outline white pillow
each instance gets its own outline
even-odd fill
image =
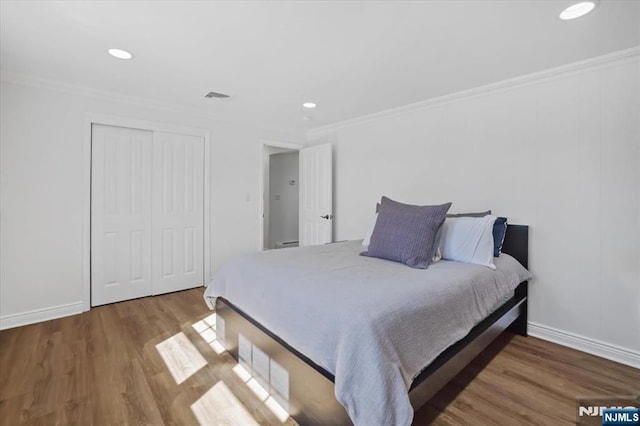
[[[362,246],[367,247],[369,246],[371,237],[377,220],[378,215],[377,211],[374,216],[373,221],[362,243]]]
[[[497,216],[488,215],[480,218],[470,217],[447,218],[443,224],[441,244],[439,248],[443,259],[476,264],[488,267],[491,269],[496,269],[493,260],[493,252],[494,248],[493,239],[493,226]]]

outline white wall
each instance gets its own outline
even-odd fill
[[[2,81],[1,87],[0,132],[0,316],[3,326],[41,318],[71,312],[82,305],[83,158],[86,130],[85,113],[103,114],[191,127],[211,129],[211,264],[213,272],[232,254],[256,250],[258,238],[258,200],[259,140],[264,137],[282,140],[295,140],[295,135],[278,133],[238,124],[232,124],[197,115],[75,93]]]
[[[318,141],[333,141],[335,149],[335,223],[337,240],[363,238],[381,194],[407,203],[434,204],[453,201],[451,212],[492,210],[508,217],[510,222],[530,225],[530,268],[535,277],[530,284],[530,319],[533,332],[551,339],[555,337],[597,353],[599,347],[611,357],[640,366],[640,72],[637,55],[630,60],[569,72],[518,86],[409,111],[316,132],[323,135]]]
[[[299,156],[298,151],[289,152],[270,155],[269,200],[269,248],[274,248],[276,242],[293,241],[298,241],[299,205]],[[296,180],[294,185],[289,184],[289,180]]]
[[[375,202],[384,194],[402,201],[418,203],[454,202],[452,211],[491,209],[510,218],[511,223],[530,224],[530,268],[535,276],[530,287],[530,318],[538,333],[586,344],[638,360],[640,349],[640,73],[637,56],[633,61],[571,73],[513,88],[462,99],[337,129],[323,138],[335,144],[335,239],[362,238],[370,221]],[[258,139],[295,140],[295,135],[286,135],[187,114],[2,81],[0,112],[0,315],[3,319],[62,306],[82,305],[82,235],[84,114],[90,112],[211,129],[211,262],[213,272],[232,254],[256,250],[258,234]]]

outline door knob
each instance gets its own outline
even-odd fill
[[[320,217],[324,219],[327,219],[328,220],[333,218],[333,215],[327,214],[328,215],[320,216]]]

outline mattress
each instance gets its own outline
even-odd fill
[[[223,266],[209,284],[205,292],[205,299],[212,309],[218,296],[224,297],[289,344],[335,376],[336,398],[346,409],[355,425],[371,425],[380,424],[409,425],[414,415],[407,393],[414,378],[445,349],[462,338],[477,324],[510,297],[519,283],[531,276],[516,260],[505,254],[495,259],[496,270],[477,265],[446,261],[437,262],[424,269],[413,269],[399,263],[358,255],[362,250],[359,240],[340,243],[269,251],[235,257]]]

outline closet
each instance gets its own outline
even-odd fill
[[[103,125],[93,124],[91,155],[91,305],[95,306],[134,298],[171,292],[204,285],[204,141],[203,137]]]

